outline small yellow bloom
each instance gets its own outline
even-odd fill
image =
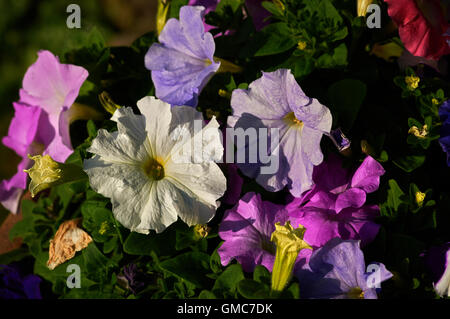
[[[420,78],[416,76],[412,75],[413,76],[406,76],[405,79],[405,83],[406,83],[408,88],[410,91],[414,91],[417,88],[420,81]]]
[[[439,101],[435,98],[434,99],[433,97],[432,102],[434,105],[439,105]]]
[[[307,43],[303,41],[299,41],[297,47],[298,49],[302,51],[305,50],[306,46],[307,48]]]
[[[368,6],[374,1],[372,0],[358,0],[357,3],[357,16],[360,17],[365,17],[366,15]]]
[[[422,128],[422,129],[419,130],[416,126],[412,126],[409,130],[408,133],[413,135],[419,138],[425,138],[428,134],[428,128],[426,124],[424,124]]]
[[[43,156],[39,155],[33,156],[29,155],[27,156],[35,162],[31,169],[23,170],[30,176],[31,180],[29,186],[29,190],[32,196],[33,197],[41,191],[54,186],[69,182],[87,178],[87,176],[80,167],[72,164],[64,164],[56,162],[48,155]]]
[[[426,196],[426,194],[419,191],[417,191],[415,195],[415,198],[416,202],[420,208],[423,204],[424,200]]]
[[[287,285],[292,275],[293,268],[299,252],[303,249],[312,249],[303,239],[306,229],[301,225],[295,229],[291,226],[288,220],[284,226],[277,222],[275,225],[275,230],[271,236],[271,241],[275,243],[276,247],[276,253],[274,265],[272,273],[272,291],[277,292],[281,292]]]

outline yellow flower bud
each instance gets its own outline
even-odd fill
[[[48,155],[43,156],[39,155],[33,156],[29,155],[27,156],[35,162],[33,166],[29,169],[24,171],[30,175],[31,181],[29,185],[29,190],[32,196],[33,197],[41,191],[54,186],[68,182],[79,180],[87,177],[83,170],[78,166],[71,164],[64,164],[56,162]]]
[[[291,226],[288,220],[284,226],[277,222],[275,225],[275,230],[271,236],[271,241],[275,243],[276,247],[275,261],[272,273],[272,291],[277,292],[281,292],[286,286],[291,278],[294,265],[299,253],[303,249],[312,249],[303,239],[306,230],[301,224],[296,230]]]
[[[435,98],[434,99],[433,97],[432,102],[434,105],[439,105],[439,101]]]
[[[113,115],[116,110],[122,107],[118,105],[111,99],[111,98],[109,94],[105,91],[104,91],[100,94],[99,95],[99,100],[105,110],[109,113]]]
[[[415,195],[415,198],[416,202],[420,208],[423,204],[424,200],[426,196],[426,194],[419,191],[417,191]]]
[[[167,17],[170,5],[170,1],[168,0],[159,0],[158,3],[157,13],[156,22],[156,26],[157,34],[159,35],[162,31],[166,23],[167,19]]]
[[[406,83],[408,88],[410,91],[414,91],[417,88],[420,81],[420,78],[416,76],[412,75],[413,76],[406,76],[405,79],[405,83]]]
[[[373,0],[358,0],[357,3],[357,16],[360,17],[365,17],[367,12],[367,9],[370,4],[372,4]]]

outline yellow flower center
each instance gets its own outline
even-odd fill
[[[287,114],[283,119],[288,126],[294,126],[299,129],[300,129],[304,126],[303,121],[300,120],[296,118],[294,112],[291,112]]]
[[[108,229],[108,223],[105,221],[103,221],[101,225],[99,230],[99,234],[104,235]]]
[[[145,163],[143,166],[143,169],[145,173],[150,179],[155,180],[160,180],[164,178],[164,167],[157,160],[153,158],[149,158]]]
[[[347,294],[348,298],[353,299],[364,299],[364,291],[359,287],[353,287]]]
[[[420,78],[415,76],[406,76],[405,79],[405,83],[406,83],[408,88],[410,91],[414,91],[417,88],[420,81]]]

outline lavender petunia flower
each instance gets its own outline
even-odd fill
[[[432,276],[435,290],[438,295],[450,297],[450,242],[439,246],[434,246],[429,249],[425,256],[425,262],[427,266],[431,271]]]
[[[363,162],[359,168],[352,174],[341,167],[342,163],[337,157],[331,156],[326,162],[315,168],[313,178],[315,185],[311,191],[306,193],[303,197],[294,199],[287,207],[289,214],[294,221],[306,227],[305,240],[314,247],[320,247],[333,238],[338,237],[344,239],[360,239],[363,246],[369,243],[376,237],[380,226],[372,221],[379,216],[379,208],[375,205],[364,205],[366,198],[366,193],[370,193],[378,189],[380,176],[384,174],[384,170],[379,163],[369,156]]]
[[[213,37],[210,32],[205,32],[202,20],[204,14],[205,8],[201,6],[183,6],[180,10],[180,20],[169,19],[158,38],[160,43],[154,43],[149,49],[145,57],[145,65],[147,69],[151,70],[151,75],[155,88],[157,97],[167,103],[174,105],[181,105],[196,106],[198,102],[198,97],[201,91],[220,66],[220,62],[215,62],[214,57],[215,45]]]
[[[447,165],[450,166],[450,100],[446,100],[440,107],[439,111],[439,115],[443,124],[442,124],[439,141],[442,148],[447,155]]]
[[[381,282],[389,279],[393,275],[380,263],[372,263],[366,268],[363,253],[359,246],[359,241],[334,238],[328,242],[321,248],[313,252],[310,258],[308,266],[298,270],[295,274],[299,280],[300,284],[301,292],[303,298],[336,299],[377,299],[376,288],[380,287]]]
[[[46,128],[42,134],[49,142],[44,151],[44,155],[49,154],[55,161],[64,162],[73,151],[69,135],[69,126],[68,119],[71,107],[78,95],[80,88],[88,76],[88,72],[84,68],[74,65],[60,63],[58,58],[48,51],[40,51],[36,62],[28,68],[23,80],[23,87],[20,91],[20,101],[29,105],[37,106],[43,109],[47,114],[51,126]]]
[[[257,128],[260,136],[262,130],[267,130],[268,142],[264,141],[260,138],[256,142],[246,140],[245,145],[237,145],[237,152],[248,154],[247,163],[237,163],[244,174],[254,179],[268,191],[278,191],[287,186],[293,196],[300,197],[304,192],[312,187],[312,175],[314,166],[319,165],[323,160],[323,156],[320,146],[322,135],[331,131],[332,118],[329,109],[318,102],[318,100],[307,97],[302,90],[289,70],[281,69],[270,73],[263,72],[262,77],[251,83],[248,90],[237,89],[233,91],[231,102],[234,114],[228,118],[228,125],[236,130],[240,128],[248,132]],[[262,144],[267,145],[268,156],[278,159],[279,168],[273,172],[264,172],[263,161],[260,157],[255,164],[251,162],[252,153],[257,153],[261,157],[266,150],[262,150]],[[279,142],[273,132],[278,132]],[[254,150],[255,146],[258,150]]]
[[[22,275],[17,267],[13,265],[0,265],[0,299],[42,299],[40,291],[40,286],[41,278],[35,275],[31,274],[24,276]]]
[[[283,224],[287,221],[287,213],[283,206],[262,200],[259,194],[251,193],[247,193],[233,209],[226,211],[223,219],[219,227],[219,236],[225,241],[218,250],[221,261],[224,266],[230,263],[232,259],[236,259],[241,265],[245,272],[252,272],[256,265],[261,265],[272,271],[273,266],[275,259],[275,252],[276,248],[270,239],[272,234],[275,229],[275,223],[279,222]],[[300,260],[306,258],[310,252],[304,252],[304,254],[302,249],[296,262],[304,263]]]

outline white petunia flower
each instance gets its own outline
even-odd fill
[[[84,169],[88,175],[92,188],[99,193],[111,199],[114,216],[125,227],[133,231],[146,234],[152,229],[159,233],[176,221],[178,216],[189,225],[205,223],[212,219],[218,206],[217,199],[221,197],[226,189],[226,179],[216,163],[223,156],[223,147],[217,121],[214,117],[206,126],[202,127],[203,115],[191,107],[172,107],[168,104],[153,97],[145,97],[136,103],[142,115],[133,114],[132,108],[121,108],[116,111],[111,119],[117,123],[118,131],[110,133],[101,128],[88,151],[95,154],[91,159],[85,160]]]

